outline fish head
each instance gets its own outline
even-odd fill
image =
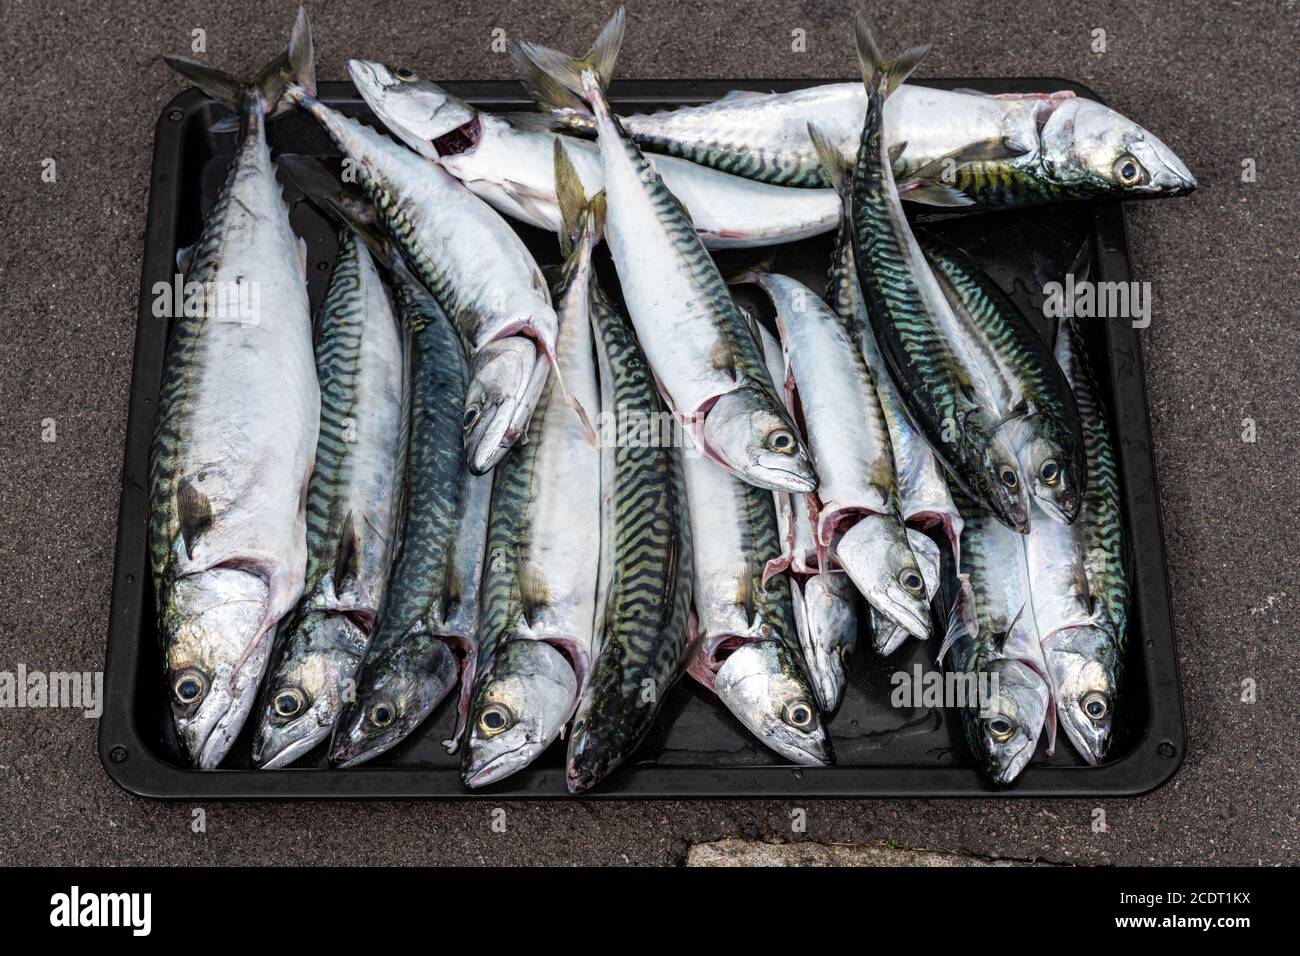
[[[495,465],[527,427],[527,415],[520,416],[521,408],[532,394],[539,378],[543,381],[549,367],[539,355],[534,341],[524,336],[508,336],[484,345],[475,353],[466,398],[463,424],[464,442],[470,471],[477,475],[484,474]]]
[[[364,100],[389,130],[411,149],[432,161],[449,150],[460,152],[477,136],[475,122],[479,115],[477,110],[433,83],[404,68],[393,68],[377,62],[353,59],[348,62],[349,74]],[[457,132],[463,134],[456,138],[449,135]]]
[[[459,669],[457,659],[445,641],[424,633],[412,633],[386,645],[383,653],[367,657],[357,678],[353,701],[346,702],[336,723],[329,756],[330,763],[341,768],[355,766],[385,752],[407,737],[428,717],[456,683]]]
[[[256,574],[233,568],[220,567],[178,578],[171,586],[161,613],[167,687],[177,733],[183,751],[193,765],[203,770],[217,767],[231,747],[254,704],[259,683],[269,655],[271,642],[263,632],[269,601],[269,585]]]
[[[1050,640],[1050,651],[1045,657],[1055,692],[1058,717],[1074,747],[1089,763],[1095,765],[1103,759],[1110,745],[1119,661],[1115,644],[1107,630],[1095,626],[1074,627],[1054,634]]]
[[[996,434],[989,437],[982,454],[982,475],[985,494],[983,502],[1000,521],[1019,533],[1027,533],[1029,526],[1029,494],[1017,457],[1002,438]]]
[[[1066,100],[1054,109],[1043,126],[1040,139],[1043,165],[1057,184],[1087,195],[1111,195],[1124,198],[1175,196],[1192,192],[1198,184],[1191,172],[1172,150],[1148,131],[1110,108],[1091,100],[1075,97]]]
[[[832,545],[835,558],[870,604],[913,636],[923,640],[930,636],[932,629],[925,578],[910,545],[903,524],[895,516],[870,513],[863,516]]]
[[[1019,459],[1020,471],[1028,485],[1030,495],[1045,512],[1054,519],[1066,524],[1072,524],[1083,502],[1080,487],[1084,467],[1075,457],[1068,454],[1062,444],[1045,435],[1036,435],[1024,444]]]
[[[784,757],[802,765],[827,765],[833,763],[833,755],[813,690],[791,651],[779,641],[761,640],[743,645],[728,656],[716,673],[715,690],[720,700],[751,732]]]
[[[469,740],[462,777],[469,787],[476,788],[499,781],[528,765],[558,737],[573,710],[578,690],[577,678],[572,667],[561,652],[547,642],[532,640],[509,641],[494,659],[485,680],[476,691],[469,715]]]
[[[327,738],[342,707],[344,696],[350,689],[367,637],[357,622],[342,613],[311,612],[294,621],[283,637],[284,654],[261,691],[260,720],[252,751],[252,763],[267,770],[287,766]]]
[[[816,489],[817,481],[811,460],[797,430],[773,399],[761,389],[742,387],[722,395],[708,411],[703,424],[703,434],[707,450],[723,464],[752,484],[765,489],[795,493],[810,493]]]
[[[989,776],[998,784],[1009,784],[1018,776],[1033,755],[1050,706],[1050,690],[1041,675],[1020,660],[999,657],[977,674],[977,704],[963,708],[963,719],[973,751]]]
[[[823,713],[830,713],[837,708],[844,694],[848,665],[856,647],[858,628],[856,593],[851,586],[843,587],[828,572],[808,577],[801,587],[792,580],[792,593],[797,604],[796,621],[800,624],[799,637],[809,678]]]

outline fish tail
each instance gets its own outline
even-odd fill
[[[566,259],[574,247],[587,235],[586,241],[594,245],[598,243],[603,232],[606,209],[605,194],[603,190],[588,198],[580,178],[561,139],[557,137],[554,142],[554,158],[556,191],[561,217],[561,228],[559,236],[562,251]]]
[[[724,277],[728,285],[756,284],[762,286],[764,280],[774,269],[776,254],[774,250],[770,250],[765,253],[745,263]]]
[[[560,51],[527,42],[517,42],[512,45],[512,57],[530,93],[543,111],[591,118],[589,104],[604,99],[604,91],[612,80],[614,67],[624,34],[625,20],[624,8],[619,6],[584,57],[575,59]]]
[[[409,271],[396,246],[383,230],[373,207],[358,188],[344,182],[330,173],[329,169],[316,157],[293,154],[283,154],[276,158],[276,164],[317,210],[340,226],[351,230],[366,246],[373,256],[391,272],[409,275]]]
[[[849,165],[842,153],[816,124],[809,122],[806,127],[823,169],[832,186],[842,198],[851,187],[852,177]]]
[[[284,83],[291,96],[300,96],[304,94],[315,98],[317,91],[314,58],[314,43],[310,23],[305,8],[300,6],[298,11],[286,56],[286,62],[282,72]]]
[[[931,48],[927,45],[910,48],[892,62],[886,61],[877,46],[871,29],[865,17],[859,15],[855,22],[855,29],[857,49],[863,80],[869,91],[878,92],[883,100],[896,90],[919,65]]]
[[[165,63],[203,92],[232,110],[239,111],[247,98],[255,98],[266,118],[274,118],[292,109],[292,104],[286,101],[285,93],[293,81],[300,65],[295,59],[295,47],[300,57],[305,48],[306,58],[305,73],[296,77],[301,82],[305,74],[304,87],[314,95],[315,89],[314,69],[311,63],[311,34],[305,11],[300,6],[289,47],[261,69],[250,79],[240,78],[185,57],[163,56]]]

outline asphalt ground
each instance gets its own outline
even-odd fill
[[[1189,163],[1202,187],[1189,199],[1133,205],[1127,211],[1134,276],[1151,283],[1155,313],[1143,340],[1189,737],[1187,760],[1170,783],[1147,797],[1098,801],[833,801],[808,805],[806,833],[791,833],[791,805],[778,801],[509,804],[506,833],[494,832],[489,803],[215,804],[206,806],[206,832],[194,833],[194,806],[134,799],[111,783],[96,758],[96,723],[64,710],[0,709],[0,863],[502,863],[680,863],[692,845],[730,837],[889,845],[1004,859],[1086,863],[1294,863],[1300,860],[1296,610],[1298,602],[1296,395],[1300,390],[1296,221],[1299,2],[1025,2],[932,0],[878,5],[871,13],[887,47],[931,41],[926,76],[1056,76],[1090,84],[1115,108],[1153,130]],[[290,3],[17,2],[7,3],[0,41],[0,218],[0,542],[0,669],[95,670],[102,666],[154,122],[164,103],[184,85],[157,60],[158,52],[185,52],[195,28],[205,29],[208,61],[247,74],[283,45],[294,13]],[[855,76],[847,5],[756,0],[745,5],[633,1],[620,72],[630,78]],[[566,48],[585,47],[609,11],[600,5],[342,2],[311,3],[321,79],[341,79],[350,55],[402,63],[436,79],[510,78],[508,58],[492,52],[493,30]],[[806,52],[791,52],[795,29],[806,31]],[[1096,29],[1105,30],[1106,52],[1093,52]],[[1093,829],[1096,807],[1104,808],[1107,830]],[[1254,704],[1241,701],[1248,679],[1257,691]],[[1241,181],[1247,159],[1256,181]]]

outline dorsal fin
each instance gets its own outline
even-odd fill
[[[340,534],[333,572],[334,591],[336,595],[342,591],[344,582],[355,578],[359,575],[360,544],[356,536],[353,514],[350,510],[345,518]]]
[[[536,570],[521,551],[517,555],[516,565],[517,569],[517,578],[522,608],[522,615],[530,627],[536,624],[536,611],[550,604],[550,596],[543,577]]]
[[[196,488],[191,478],[181,480],[177,493],[177,503],[181,536],[187,557],[192,558],[197,539],[211,526],[213,515],[209,498]]]

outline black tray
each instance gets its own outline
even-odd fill
[[[587,798],[1134,795],[1168,781],[1183,760],[1185,735],[1138,332],[1124,320],[1084,323],[1116,440],[1125,515],[1134,553],[1134,583],[1125,690],[1118,705],[1112,759],[1098,768],[1085,765],[1061,733],[1053,757],[1040,750],[1013,787],[995,788],[973,766],[954,716],[941,710],[892,708],[890,675],[898,670],[933,669],[937,641],[909,643],[885,661],[865,650],[858,655],[844,704],[829,726],[839,763],[829,768],[792,767],[752,738],[714,699],[686,677],[673,690],[653,731],[630,763],[601,784]],[[167,104],[156,130],[106,663],[106,700],[99,733],[99,754],[111,778],[131,793],[156,798],[243,798],[566,797],[561,742],[530,766],[494,787],[471,793],[459,781],[459,761],[438,744],[451,732],[454,708],[448,701],[418,733],[391,752],[356,770],[328,769],[322,746],[291,768],[267,772],[251,769],[248,741],[255,714],[221,770],[198,772],[179,761],[163,685],[146,551],[148,458],[167,329],[151,312],[155,282],[172,282],[176,249],[194,242],[234,152],[234,135],[211,131],[225,110],[192,89]],[[1130,281],[1123,212],[1117,204],[1084,203],[945,219],[932,228],[968,251],[1029,315],[1041,315],[1041,276],[1063,276],[1085,240],[1091,243],[1094,278]],[[781,91],[813,85],[813,81],[630,81],[616,84],[611,101],[622,112],[712,100],[736,86]],[[293,227],[309,242],[309,291],[314,310],[324,295],[335,253],[335,230],[289,189]],[[313,119],[298,113],[270,125],[272,151],[338,156]],[[782,249],[776,265],[821,290],[829,263],[830,238],[820,237]],[[511,82],[447,83],[447,89],[487,111],[530,109],[519,85]],[[929,81],[940,88],[969,87],[993,93],[1068,89],[1097,98],[1083,86],[1054,79]],[[347,113],[375,122],[364,103],[348,83],[323,83],[320,98]],[[543,264],[559,257],[553,236],[519,227]],[[728,253],[723,266],[753,258],[743,253]]]

